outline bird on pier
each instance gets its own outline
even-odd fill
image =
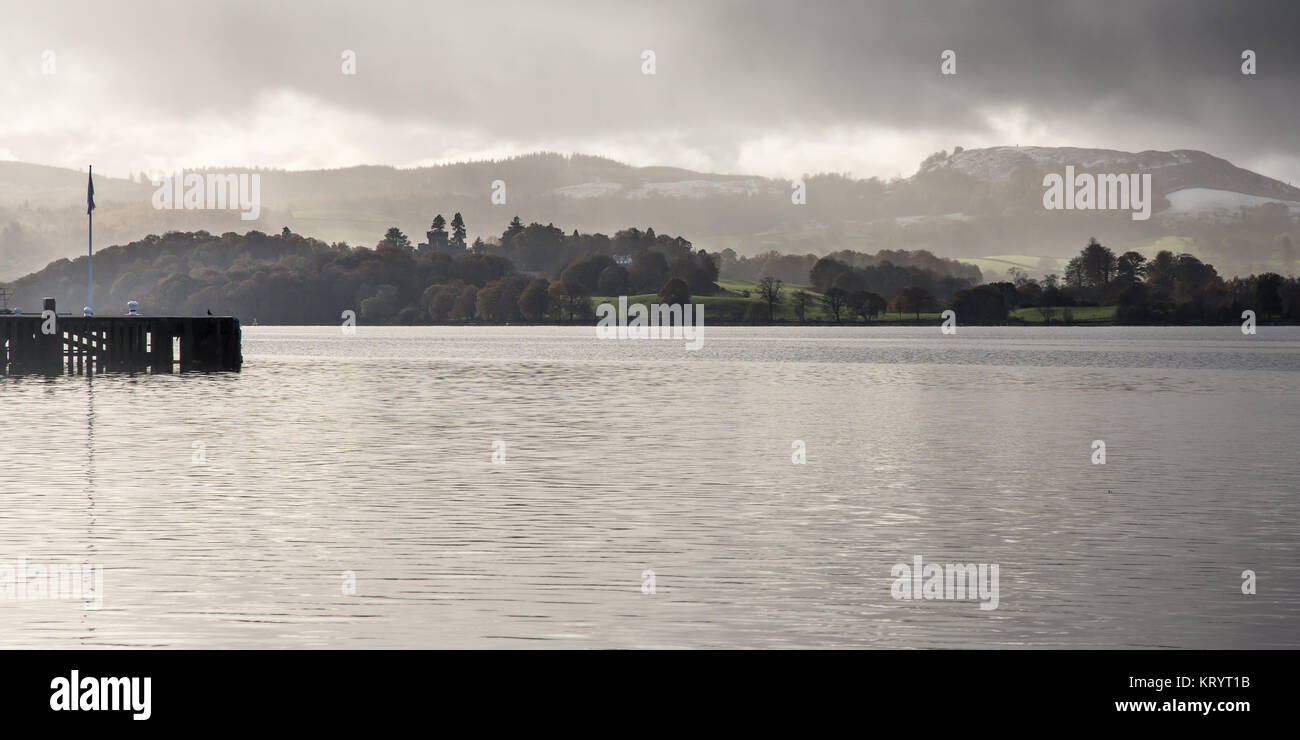
[[[208,316],[212,316],[213,315],[210,309],[209,308],[206,312]]]

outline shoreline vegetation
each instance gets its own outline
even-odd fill
[[[722,322],[709,321],[707,314],[703,324],[708,328],[721,327],[795,328],[848,328],[939,327],[943,321],[939,314],[929,317],[922,313],[922,319],[907,318],[903,320],[879,319],[863,322],[794,321]],[[1058,328],[1067,327],[1101,328],[1106,327],[1205,327],[1210,326],[1239,327],[1242,322],[1204,323],[1119,323],[1112,321],[1075,321],[1071,323],[1056,321],[1050,323],[1009,320],[1001,323],[958,323],[957,326]],[[416,324],[387,323],[370,325],[390,327],[584,327],[595,328],[597,321],[567,321],[554,320],[532,321],[490,322],[476,321],[432,321]],[[328,323],[274,323],[260,322],[255,324],[241,323],[242,327],[338,326],[338,322]],[[1262,321],[1255,324],[1260,327],[1279,326],[1300,326],[1300,321]]]
[[[138,300],[142,314],[202,315],[206,312],[239,317],[244,325],[332,325],[352,316],[363,325],[596,325],[595,307],[627,297],[628,304],[703,304],[707,326],[934,326],[951,310],[957,326],[1240,325],[1250,311],[1257,325],[1300,323],[1300,283],[1274,272],[1225,279],[1194,255],[1161,250],[1149,258],[1138,251],[1115,252],[1093,238],[1057,273],[1031,275],[1017,266],[988,281],[978,266],[922,250],[838,251],[825,255],[766,253],[745,257],[730,249],[709,253],[683,238],[630,227],[612,235],[567,233],[551,224],[524,223],[516,216],[499,237],[467,243],[467,226],[458,212],[449,220],[438,214],[419,245],[393,226],[373,248],[324,242],[283,229],[280,234],[172,232],[101,250],[95,254],[95,293],[102,311]],[[37,306],[45,295],[73,305],[86,290],[87,258],[63,259],[7,285],[11,306]]]

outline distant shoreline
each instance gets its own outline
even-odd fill
[[[793,328],[800,327],[823,328],[938,327],[942,322],[941,318],[917,320],[913,319],[847,323],[778,321],[772,322],[711,322],[706,319],[704,327],[718,327]],[[963,323],[959,321],[957,326],[1049,328],[1076,327],[1241,327],[1241,322],[1207,323],[1120,323],[1112,321],[1045,322],[1013,321],[996,323],[976,322]],[[590,323],[571,321],[528,322],[492,322],[470,321],[425,322],[409,324],[393,322],[358,324],[359,326],[408,327],[589,327],[595,329],[596,323],[593,319]],[[241,321],[241,327],[340,326],[336,323],[246,323]],[[1300,322],[1288,321],[1257,322],[1256,327],[1283,326],[1300,326]]]

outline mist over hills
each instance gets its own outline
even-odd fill
[[[330,243],[372,246],[394,225],[419,241],[435,215],[462,212],[471,238],[495,239],[513,216],[573,231],[612,233],[633,223],[685,236],[698,248],[750,255],[772,250],[823,255],[839,250],[926,249],[938,255],[966,258],[1006,255],[1049,258],[1072,256],[1091,235],[1116,249],[1149,249],[1172,238],[1228,275],[1271,270],[1294,273],[1294,244],[1300,243],[1300,188],[1235,166],[1208,153],[1190,150],[1129,152],[1095,149],[1008,146],[937,153],[923,161],[913,176],[896,180],[856,179],[843,173],[806,176],[806,205],[793,205],[789,181],[753,176],[704,173],[672,167],[635,167],[597,156],[540,153],[496,161],[478,161],[408,169],[369,165],[331,170],[293,171],[216,168],[186,172],[258,172],[261,177],[261,210],[257,220],[241,220],[238,210],[157,210],[150,202],[155,189],[143,172],[124,179],[96,176],[95,242],[97,249],[171,231],[278,232],[283,228]],[[11,280],[58,259],[86,253],[85,172],[18,162],[0,162],[0,280]],[[1133,221],[1128,211],[1050,211],[1043,208],[1043,175],[1062,172],[1068,164],[1081,173],[1151,173],[1154,192],[1153,216],[1147,221]],[[493,181],[505,183],[505,205],[492,203]],[[1041,271],[1053,270],[1053,259],[1044,259]]]

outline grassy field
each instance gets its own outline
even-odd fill
[[[1055,323],[1065,322],[1065,311],[1071,312],[1071,323],[1114,322],[1116,311],[1116,306],[1094,306],[1092,307],[1061,307],[1046,309],[1051,312],[1051,321]],[[1024,308],[1011,311],[1011,318],[1030,323],[1044,323],[1044,317],[1039,308]]]
[[[751,319],[750,307],[761,305],[756,283],[738,280],[721,280],[717,282],[724,292],[714,296],[694,296],[691,302],[705,305],[708,319],[719,323],[741,323]],[[819,294],[807,286],[783,285],[782,302],[776,306],[776,321],[797,322],[791,298],[799,289],[809,293],[811,299],[806,314],[806,320],[813,322],[830,322],[831,318],[822,308]],[[1096,323],[1114,321],[1115,306],[1096,307],[1075,307],[1068,309],[1071,313],[1071,323]],[[1036,308],[1012,310],[1009,321],[1036,324],[1045,324],[1043,314]],[[884,325],[918,322],[917,315],[891,312],[871,320],[870,325]],[[647,305],[659,301],[656,294],[629,295],[629,304],[636,303]],[[1064,323],[1066,308],[1051,308],[1051,323]],[[919,317],[920,322],[941,322],[941,314],[937,312],[922,312]],[[608,302],[617,306],[618,297],[597,296],[592,298],[593,306]],[[847,309],[843,315],[845,325],[863,325],[861,318],[849,316]]]
[[[1014,267],[1035,274],[1043,273],[1045,268],[1042,257],[1030,255],[995,255],[975,258],[959,258],[959,261],[979,267],[986,282],[995,282],[1007,279],[1007,270]],[[1049,271],[1059,274],[1063,272],[1069,260],[1058,258],[1046,258],[1051,264]]]
[[[750,314],[750,307],[761,305],[757,283],[738,280],[720,280],[716,283],[724,290],[715,296],[693,296],[691,302],[706,305],[706,316],[711,315],[729,321],[744,321]],[[801,289],[810,294],[810,301],[806,315],[808,320],[821,320],[820,295],[807,286],[783,284],[780,303],[775,307],[775,319],[786,321],[797,321],[792,301],[793,295]],[[629,304],[634,303],[650,304],[658,301],[657,295],[653,294],[629,296]],[[592,299],[594,305],[607,302],[617,305],[617,297],[607,297],[597,296]]]
[[[801,289],[809,293],[813,301],[806,314],[809,321],[831,321],[830,315],[824,312],[820,304],[821,295],[808,286],[784,285],[782,297],[783,303],[777,307],[776,319],[790,321],[796,320],[793,308],[789,303],[791,295]],[[728,291],[723,296],[694,298],[696,302],[708,304],[712,301],[731,303],[759,302],[756,283],[737,280],[719,280],[718,285]],[[1071,307],[1073,323],[1083,323],[1114,321],[1115,306]],[[929,321],[940,322],[942,318],[939,312],[915,314],[899,314],[892,312],[874,318],[871,324],[887,324],[904,322]],[[1035,308],[1013,310],[1010,315],[1011,321],[1022,321],[1028,323],[1045,323],[1042,313]],[[1050,309],[1052,322],[1062,322],[1065,308]],[[634,297],[640,302],[653,302],[656,297],[652,295]],[[858,324],[863,323],[860,318],[854,317],[843,322]],[[1028,263],[1036,262],[1039,258],[1022,256]],[[743,291],[749,291],[750,299],[743,298]]]
[[[1031,255],[995,255],[967,258],[957,258],[962,262],[979,267],[986,282],[1007,280],[1007,270],[1014,267],[1019,268],[1036,276],[1052,272],[1063,276],[1070,258],[1056,258]],[[1159,251],[1166,250],[1175,254],[1190,253],[1199,257],[1199,249],[1188,239],[1176,236],[1163,236],[1145,245],[1139,246],[1133,249],[1149,259],[1153,258]]]
[[[760,306],[762,302],[758,295],[757,283],[739,280],[720,280],[716,283],[724,292],[714,296],[692,296],[692,302],[706,306],[705,314],[717,321],[732,322],[743,322],[750,315],[750,306]],[[792,303],[793,295],[801,290],[809,294],[810,300],[806,312],[806,320],[813,322],[831,322],[831,315],[823,310],[820,294],[807,285],[782,284],[781,302],[776,306],[774,318],[778,321],[797,322],[797,317]],[[914,322],[918,320],[916,314],[904,314],[901,318],[896,312],[876,317],[872,324],[895,324],[901,322]],[[633,303],[650,304],[659,301],[656,294],[643,294],[628,297],[629,305]],[[594,306],[606,302],[617,305],[618,297],[596,296],[591,299]],[[842,314],[844,324],[862,324],[860,317],[850,317],[848,308]],[[941,321],[940,314],[921,312],[919,321]]]

